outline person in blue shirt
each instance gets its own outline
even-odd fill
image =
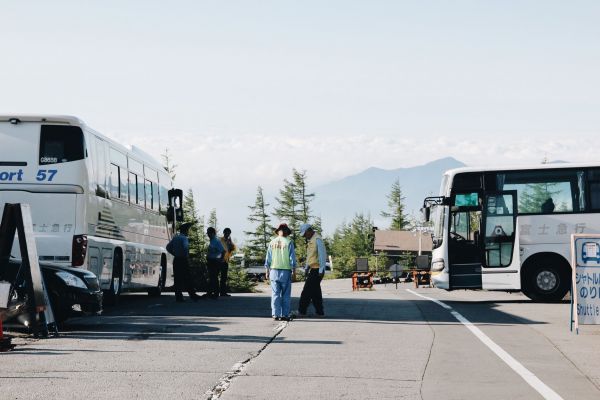
[[[177,302],[184,302],[182,291],[186,290],[192,300],[197,301],[199,297],[192,286],[192,281],[190,277],[189,264],[189,248],[188,233],[193,223],[185,223],[180,226],[179,231],[166,246],[167,251],[174,256],[173,267],[174,280],[175,298]]]
[[[219,293],[219,288],[218,275],[224,261],[225,250],[221,242],[217,236],[216,231],[214,227],[209,227],[207,230],[207,235],[209,239],[209,243],[207,251],[207,265],[209,281],[208,282],[208,288],[206,296],[213,299],[218,299]]]
[[[291,230],[286,223],[281,223],[275,230],[276,236],[268,245],[265,263],[272,290],[271,306],[272,310],[272,318],[275,320],[289,320],[291,308],[291,292],[292,282],[295,275],[296,261],[294,242],[287,237],[291,234]]]

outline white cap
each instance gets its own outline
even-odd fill
[[[310,224],[306,223],[304,224],[302,224],[299,229],[299,232],[301,236],[305,236],[304,235],[308,229],[310,229],[313,227]]]

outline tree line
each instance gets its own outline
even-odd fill
[[[299,226],[304,223],[310,223],[317,232],[322,233],[322,218],[314,213],[312,205],[316,195],[309,189],[307,172],[292,168],[291,177],[284,179],[273,206],[267,202],[262,186],[257,187],[254,204],[248,206],[249,213],[247,219],[253,228],[244,232],[246,240],[242,249],[247,264],[263,265],[268,245],[273,236],[274,226],[280,222],[286,222],[292,231],[292,238],[295,243],[298,260],[302,262],[306,255],[306,241],[298,236]],[[355,257],[368,257],[371,265],[385,266],[386,261],[385,257],[373,255],[373,247],[375,226],[370,214],[356,213],[350,221],[341,223],[330,236],[323,237],[329,254],[333,257],[335,277],[348,277],[355,271]],[[207,219],[198,213],[193,191],[188,189],[183,201],[184,221],[194,223],[189,233],[191,266],[204,264],[208,242],[204,233],[206,228],[211,226],[218,230],[217,209],[212,209]],[[389,228],[395,230],[407,229],[412,225],[405,211],[404,199],[399,179],[392,184],[390,192],[387,196],[388,204],[387,210],[381,212],[381,216],[391,221]],[[173,162],[167,150],[162,156],[165,170],[174,178],[176,166]]]

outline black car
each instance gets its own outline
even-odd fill
[[[53,264],[40,262],[40,267],[52,308],[55,320],[59,323],[63,322],[70,316],[76,312],[91,313],[96,314],[102,312],[102,292],[100,288],[98,278],[91,272],[83,269],[67,267]],[[21,263],[20,260],[10,258],[9,262],[0,262],[0,280],[13,282]],[[22,288],[18,288],[15,295],[11,301],[17,302],[23,297],[25,292]]]

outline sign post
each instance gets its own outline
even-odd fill
[[[574,328],[577,334],[580,324],[600,324],[600,235],[596,234],[571,234],[571,241],[572,288],[571,303],[571,332]]]

